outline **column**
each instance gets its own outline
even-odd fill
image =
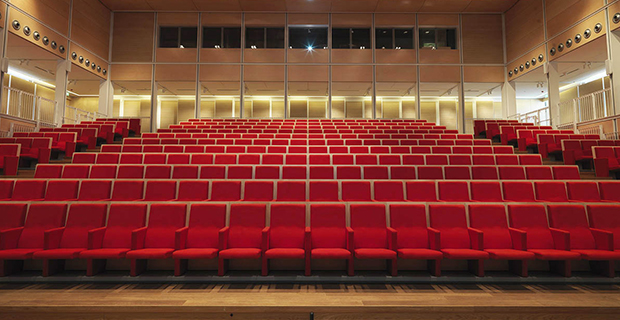
[[[551,125],[556,128],[560,124],[560,111],[559,107],[560,99],[560,78],[558,70],[558,63],[556,62],[545,63],[544,70],[547,76],[548,92],[548,102],[550,114]]]
[[[502,108],[501,119],[505,119],[510,116],[517,114],[517,110],[516,87],[516,83],[513,81],[505,81],[502,87]]]
[[[105,115],[107,117],[111,117],[113,113],[112,111],[113,101],[113,89],[110,79],[106,80],[101,80],[99,87],[99,105],[98,112]]]
[[[620,114],[620,58],[617,56],[620,55],[620,29],[618,29],[609,33],[609,57],[610,57],[607,61],[607,72],[610,76],[611,79],[612,95],[614,103],[613,109],[613,114],[617,115]]]
[[[54,117],[54,122],[57,126],[61,126],[63,123],[66,104],[66,101],[68,73],[71,71],[71,62],[67,60],[59,60],[57,64],[56,72],[55,89],[55,95],[56,107]]]

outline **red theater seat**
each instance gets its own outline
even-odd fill
[[[347,260],[347,273],[350,277],[354,275],[354,269],[352,247],[353,243],[352,234],[347,234],[346,219],[346,209],[344,204],[311,204],[310,240],[306,242],[306,251],[311,253],[306,255],[306,274],[308,277],[311,273],[311,260],[322,259],[343,259]]]
[[[528,181],[503,181],[502,184],[503,193],[503,197],[505,201],[514,202],[535,202],[536,200],[533,187],[532,182]]]
[[[269,272],[269,259],[306,259],[306,236],[305,232],[306,210],[305,204],[272,204],[270,214],[270,226],[265,228],[262,232],[262,249],[264,253],[262,257],[262,275],[267,276]]]
[[[579,180],[581,179],[578,167],[576,166],[556,166],[552,167],[554,178],[557,180]]]
[[[396,233],[389,234],[386,224],[385,204],[350,204],[350,226],[349,233],[352,233],[352,246],[356,259],[375,259],[388,260],[388,269],[391,276],[397,276],[397,256],[395,244]]]
[[[34,177],[37,178],[42,179],[46,179],[61,178],[63,169],[63,165],[49,164],[37,164],[36,169]]]
[[[204,201],[208,199],[209,189],[209,181],[198,181],[180,180],[179,183],[179,188],[178,192],[177,201]]]
[[[306,201],[306,181],[277,181],[277,201]]]
[[[373,186],[374,190],[374,201],[405,201],[404,197],[403,184],[401,181],[375,181]]]
[[[92,179],[115,179],[117,174],[117,166],[115,165],[93,165],[91,168],[89,178]]]
[[[46,195],[45,197],[45,201],[74,201],[78,199],[79,181],[75,180],[49,180],[48,182]]]
[[[274,185],[273,181],[246,181],[244,185],[244,201],[272,201],[274,198]]]
[[[37,201],[44,200],[46,189],[46,180],[18,180],[15,181],[12,193],[12,201]]]
[[[339,201],[339,186],[337,181],[309,181],[309,201]],[[246,191],[247,189],[247,182],[246,184]]]
[[[484,202],[502,202],[503,200],[501,186],[499,181],[470,181],[471,201]]]
[[[342,201],[372,201],[371,192],[371,181],[342,181]]]
[[[65,165],[63,170],[62,177],[64,179],[85,179],[89,178],[90,172],[90,166],[88,165]]]
[[[601,199],[597,182],[591,181],[568,181],[566,184],[568,193],[568,197],[570,201],[583,202],[600,202]]]
[[[529,180],[553,180],[553,176],[551,168],[548,166],[526,166],[525,168],[528,181]]]
[[[241,181],[227,181],[212,181],[211,197],[210,198],[211,201],[237,201],[241,200]]]
[[[226,273],[227,267],[227,260],[234,259],[260,259],[263,253],[262,246],[262,232],[265,228],[266,214],[266,206],[263,204],[232,204],[230,210],[229,226],[225,228],[220,234],[219,240],[221,250],[219,254],[218,271],[218,275],[222,276]]]
[[[544,202],[568,202],[568,200],[565,183],[558,181],[535,181],[534,183],[536,194],[536,200]]]
[[[157,180],[149,181],[147,179],[146,186],[145,196],[144,201],[171,201],[176,199],[176,193],[177,185],[176,181],[172,180],[165,180],[159,181]]]
[[[464,181],[438,181],[439,201],[460,202],[470,202],[469,188],[468,183]]]
[[[602,249],[613,250],[616,252],[620,252],[620,215],[618,215],[618,210],[620,206],[614,205],[588,205],[587,207],[591,229],[595,237],[597,248]]]
[[[107,201],[111,199],[112,181],[110,180],[85,180],[82,181],[78,198],[79,201]]]
[[[27,204],[23,203],[6,203],[1,205],[3,209],[0,213],[0,232],[5,230],[23,227],[26,214],[27,210]]]
[[[435,181],[407,181],[406,183],[407,201],[432,202],[437,201],[437,194],[435,185]]]
[[[144,191],[144,180],[115,180],[114,184],[111,201],[135,201],[142,200]]]

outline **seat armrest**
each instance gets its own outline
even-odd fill
[[[308,256],[309,258],[312,247],[311,238],[311,229],[310,227],[306,227],[304,233],[304,248],[307,258]]]
[[[354,230],[350,227],[346,227],[347,233],[347,248],[351,253],[353,252],[355,248],[354,241]]]
[[[517,250],[527,250],[527,234],[525,231],[518,229],[513,228],[509,228],[509,230],[511,237],[513,248]]]
[[[483,232],[480,230],[473,228],[468,228],[468,231],[470,239],[470,245],[472,249],[477,250],[484,250],[483,236],[484,236]]]
[[[269,241],[270,231],[270,227],[265,227],[262,231],[262,235],[261,250],[264,252],[268,250],[269,248]]]
[[[89,250],[102,248],[103,242],[103,238],[107,229],[107,227],[100,227],[102,228],[98,228],[90,230],[89,229],[88,236],[88,248]]]
[[[185,249],[186,245],[187,237],[189,228],[187,227],[182,227],[184,228],[177,229],[175,232],[175,250],[178,250]]]
[[[133,230],[132,233],[131,250],[136,250],[145,248],[144,247],[147,228],[148,227],[143,227]]]
[[[614,235],[612,232],[605,230],[593,228],[590,228],[591,231],[595,240],[596,248],[599,250],[605,250],[614,251],[614,241],[613,237]]]
[[[430,249],[436,250],[440,250],[441,248],[440,236],[441,234],[439,230],[433,228],[427,227],[428,233],[428,240]]]
[[[4,250],[13,249],[17,248],[18,243],[22,232],[24,228],[22,226],[17,228],[7,229],[0,232],[0,250]]]
[[[218,233],[218,246],[219,251],[221,251],[227,249],[228,245],[229,227],[225,227],[221,229],[220,229]]]
[[[560,250],[570,250],[570,233],[564,230],[553,228],[548,228],[551,232],[554,241],[555,249]]]
[[[398,248],[397,243],[397,234],[398,234],[396,229],[389,227],[387,229],[388,245],[388,249],[394,250],[395,252]]]
[[[18,172],[19,160],[19,156],[4,156],[4,175],[7,176],[16,176]]]
[[[46,230],[44,233],[44,250],[56,249],[60,247],[60,244],[63,233],[65,229],[65,227],[59,227],[61,228],[57,228]]]

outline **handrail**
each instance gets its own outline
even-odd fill
[[[35,122],[37,128],[44,126],[55,126],[55,121],[54,121],[57,105],[56,101],[35,95],[35,94],[27,92],[11,87],[3,86],[3,90],[6,90],[6,105],[4,108],[0,108],[0,114],[4,114],[16,118]]]

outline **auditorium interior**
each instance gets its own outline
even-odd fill
[[[544,319],[617,319],[620,311],[620,205],[620,75],[620,6],[617,0],[0,0],[0,314],[2,319]]]

